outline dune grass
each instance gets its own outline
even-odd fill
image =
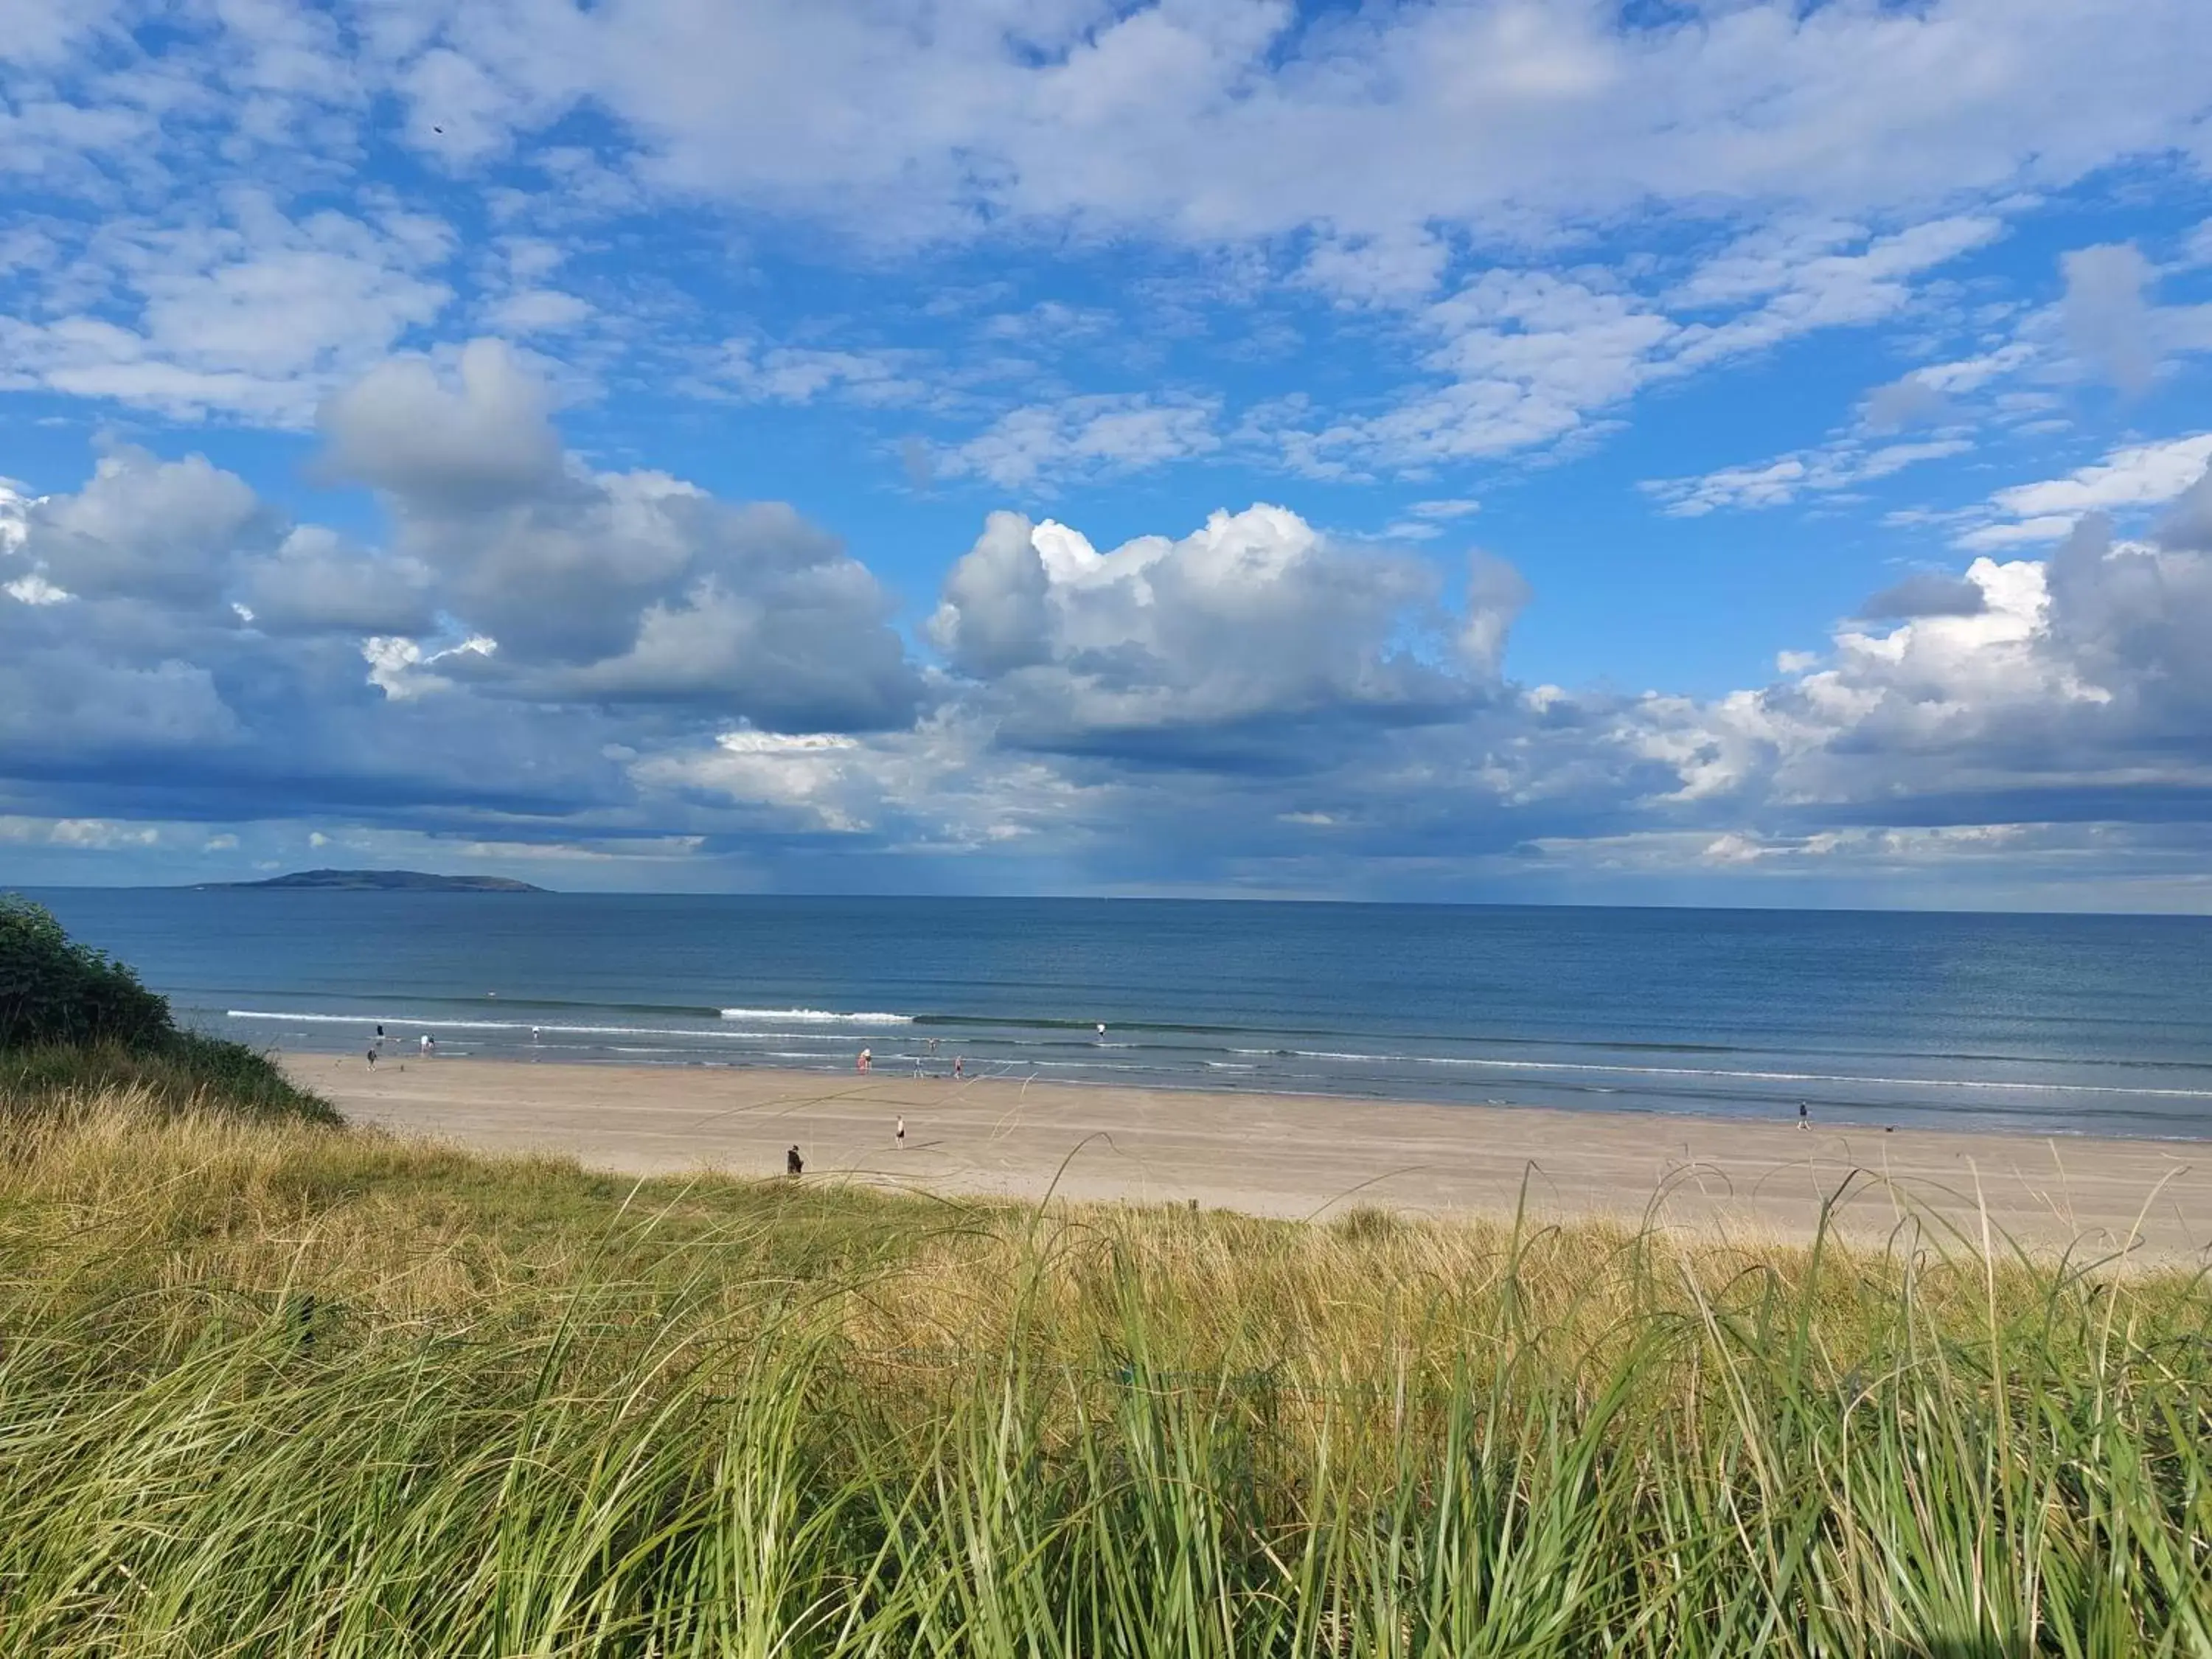
[[[341,1116],[327,1101],[293,1082],[270,1056],[247,1045],[187,1030],[173,1030],[150,1044],[129,1045],[114,1040],[0,1048],[0,1108],[17,1114],[103,1090],[135,1097],[146,1107],[167,1112],[303,1121],[336,1126]]]
[[[2197,1278],[1908,1243],[1886,1252],[1745,1248],[1614,1228],[1423,1224],[1367,1212],[1325,1228],[1176,1211],[969,1206],[790,1182],[615,1182],[556,1160],[495,1160],[335,1127],[150,1109],[145,1096],[108,1092],[0,1116],[0,1651],[46,1654],[484,1654],[1083,1656],[2212,1655],[2212,1304]]]

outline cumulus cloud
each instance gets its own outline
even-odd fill
[[[1493,561],[1477,562],[1464,611],[1446,612],[1439,572],[1430,562],[1394,550],[1342,542],[1280,507],[1257,505],[1241,513],[1216,512],[1201,529],[1179,539],[1144,537],[1102,553],[1078,532],[1058,522],[999,513],[951,574],[930,632],[955,669],[984,684],[1007,733],[1036,745],[1168,747],[1164,734],[1347,719],[1388,723],[1437,720],[1487,695],[1510,623],[1528,596],[1517,576]]]
[[[2105,520],[2092,514],[2045,561],[1976,559],[1960,585],[1929,577],[1909,581],[1867,605],[1869,615],[1905,618],[1886,630],[1844,627],[1824,657],[1774,686],[1704,704],[1648,699],[1629,722],[1638,742],[1680,777],[1678,802],[1735,800],[1765,823],[2019,823],[2105,817],[2203,823],[2212,814],[2212,677],[2198,642],[2212,627],[2212,560],[2181,546],[2116,541]]]
[[[2157,528],[2158,539],[2170,548],[2199,553],[2212,553],[2212,462],[2209,462],[2206,470],[2176,501]]]
[[[165,463],[140,448],[121,447],[102,458],[82,491],[37,501],[25,514],[18,552],[55,586],[73,595],[99,598],[137,598],[187,605],[209,604],[219,593],[243,538],[269,518],[245,482],[196,455]]]
[[[245,734],[206,667],[174,659],[141,666],[64,648],[32,648],[0,663],[0,763],[67,773],[118,763],[154,752],[187,755],[232,746]]]
[[[540,500],[385,471],[397,544],[362,548],[318,526],[283,526],[218,470],[118,451],[82,492],[19,506],[17,564],[64,544],[84,594],[62,605],[0,600],[0,771],[23,820],[224,823],[298,813],[557,848],[841,848],[895,884],[900,860],[994,855],[1080,884],[1197,879],[1283,890],[1346,879],[1428,891],[1480,871],[1903,869],[1954,860],[2074,856],[2085,826],[2159,860],[2212,817],[2212,563],[2185,504],[2143,541],[2086,518],[2045,558],[1978,557],[1959,579],[1926,572],[1901,581],[1768,684],[1710,698],[1523,685],[1511,677],[1510,627],[1534,595],[1511,566],[1477,555],[1455,572],[1414,550],[1334,535],[1277,506],[1219,513],[1182,537],[1145,536],[1103,550],[1066,524],[998,513],[950,573],[927,632],[944,665],[926,674],[902,652],[875,579],[787,508],[728,504],[658,474],[595,475],[565,456]],[[122,593],[98,571],[174,556],[197,573],[159,605]],[[430,381],[434,397],[466,399],[466,382]]]
[[[890,602],[873,577],[832,538],[779,503],[726,504],[684,481],[652,471],[595,473],[562,453],[544,381],[505,343],[477,340],[461,351],[452,379],[416,359],[381,367],[337,397],[322,416],[331,470],[382,490],[398,523],[398,552],[425,572],[445,610],[499,646],[475,671],[484,689],[537,701],[682,705],[799,729],[871,728],[911,720],[921,686],[890,622]]]
[[[550,420],[551,401],[547,386],[505,342],[480,338],[461,349],[450,381],[427,359],[406,358],[381,364],[327,402],[318,420],[327,445],[325,465],[332,476],[367,483],[425,507],[459,511],[489,507],[553,493],[563,480],[562,450]]]
[[[386,365],[337,396],[324,417],[331,466],[376,487],[392,514],[390,544],[365,546],[322,525],[289,523],[239,478],[195,454],[171,461],[130,447],[107,453],[82,489],[34,500],[9,490],[0,526],[0,779],[25,779],[162,816],[245,817],[337,811],[429,823],[599,814],[617,836],[637,796],[625,769],[640,747],[708,734],[732,721],[843,732],[910,725],[925,691],[873,575],[787,506],[726,502],[664,474],[594,472],[563,453],[549,420],[550,397],[524,362],[495,343],[469,348],[443,373],[420,359]]]
[[[374,554],[321,526],[302,526],[293,528],[270,556],[250,562],[243,569],[234,603],[242,608],[242,619],[264,630],[275,632],[415,635],[430,632],[436,620],[428,590],[429,573],[416,562]]]
[[[1970,617],[1982,614],[1988,607],[1984,587],[1974,581],[1942,577],[1932,573],[1917,573],[1871,597],[1860,607],[1859,617],[1870,620],[1902,620],[1922,617],[1956,616]]]

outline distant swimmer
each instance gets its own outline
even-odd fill
[[[531,1037],[533,1043],[539,1042],[541,1037],[541,1032],[540,1028],[533,1026],[531,1034]]]
[[[798,1147],[793,1145],[787,1152],[787,1173],[788,1176],[795,1178],[804,1175],[804,1162]]]
[[[1096,1034],[1098,1040],[1103,1042],[1107,1035],[1107,1026],[1103,1021],[1096,1024]]]
[[[902,1115],[897,1118],[895,1131],[895,1146],[897,1150],[902,1151],[906,1142],[906,1127]]]

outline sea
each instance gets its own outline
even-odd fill
[[[2067,1134],[2212,1138],[2212,918],[1157,901],[113,890],[37,891],[74,934],[131,963],[195,1026],[260,1047],[364,1052],[379,1024],[410,1059],[429,1035],[441,1065],[481,1059],[848,1071],[863,1046],[884,1069],[1137,1086],[1791,1120],[1804,1102],[1814,1121]]]

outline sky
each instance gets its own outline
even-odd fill
[[[0,881],[40,885],[240,880],[301,866],[412,866],[603,890],[1122,895],[2212,911],[2212,7],[2188,1],[2002,0],[0,0]]]

